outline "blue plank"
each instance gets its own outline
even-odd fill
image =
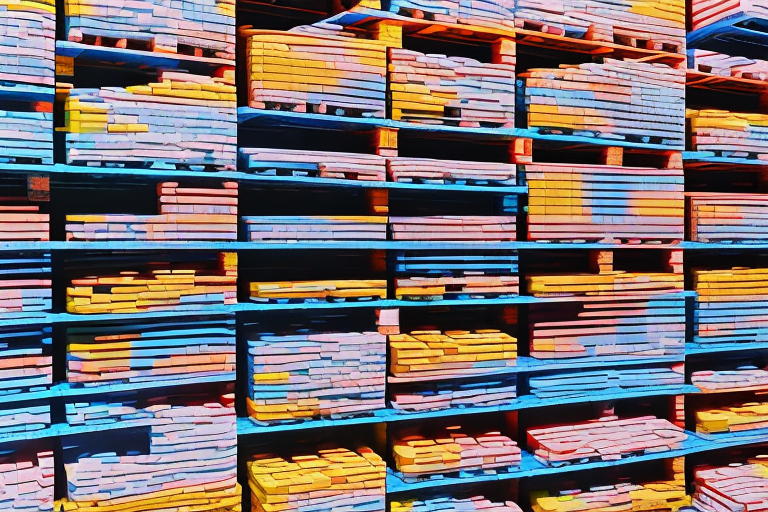
[[[707,343],[703,344],[695,343],[686,343],[686,355],[690,355],[711,354],[725,352],[738,352],[752,350],[768,350],[768,342],[755,342],[753,343],[746,342],[742,343]]]
[[[43,86],[3,81],[0,81],[0,101],[45,102],[53,102],[55,95],[55,87]]]
[[[707,26],[689,33],[687,40],[687,47],[709,50],[730,55],[743,56],[756,59],[764,59],[768,48],[768,20],[753,17],[745,13],[739,13],[713,23]],[[737,24],[750,22],[763,30],[754,30]]]
[[[235,61],[217,58],[198,57],[180,54],[160,53],[128,49],[95,46],[68,41],[56,40],[56,51],[58,55],[95,62],[107,62],[113,65],[121,65],[126,67],[142,69],[150,68],[185,69],[192,71],[197,71],[226,66],[235,67]]]

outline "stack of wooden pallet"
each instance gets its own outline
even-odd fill
[[[249,107],[261,109],[272,109],[363,117],[385,117],[386,74],[386,47],[384,43],[370,40],[356,39],[349,34],[337,36],[320,33],[281,32],[262,30],[241,30],[241,34],[246,40],[245,44]]]
[[[387,294],[387,280],[348,280],[309,281],[257,282],[250,283],[250,299],[257,302],[280,302],[291,301],[314,302],[358,300],[385,299]]]
[[[397,470],[401,472],[402,479],[406,481],[414,481],[421,477],[459,473],[466,474],[471,472],[514,471],[521,464],[521,451],[516,442],[498,432],[490,432],[477,435],[469,435],[461,432],[461,427],[448,427],[445,431],[432,438],[428,438],[418,435],[407,436],[393,441],[393,454]]]
[[[236,511],[240,503],[240,490],[236,480],[237,452],[236,420],[232,394],[221,398],[221,403],[181,406],[155,405],[142,410],[142,419],[137,422],[148,427],[148,453],[119,455],[115,452],[90,454],[86,438],[74,438],[64,450],[76,452],[73,462],[65,463],[67,479],[67,497],[61,502],[65,510],[96,511],[106,507],[146,511],[175,509],[179,507],[198,507],[209,510],[227,509]],[[159,486],[157,482],[158,475],[162,475],[163,481]],[[116,448],[123,453],[118,441]]]
[[[598,460],[617,460],[632,455],[679,449],[688,436],[683,430],[664,419],[649,416],[626,419],[620,419],[615,416],[608,416],[587,423],[541,428],[527,429],[527,443],[534,451],[535,457],[543,463],[556,466]]]
[[[395,294],[398,299],[419,300],[428,300],[452,298],[493,297],[509,297],[519,295],[518,260],[517,254],[468,254],[399,252],[396,256],[395,279]]]
[[[310,177],[337,179],[348,179],[366,181],[386,181],[386,159],[380,156],[364,154],[265,148],[252,148],[242,147],[239,151],[241,165],[248,170],[262,175]]]
[[[685,137],[685,70],[672,68],[665,65],[607,59],[603,64],[591,63],[575,65],[564,65],[556,69],[532,69],[518,76],[525,81],[525,99],[529,128],[548,133],[567,133],[638,142],[651,142],[674,146],[683,146]]]
[[[515,12],[515,25],[520,28],[532,28],[543,32],[561,35],[565,34],[596,41],[624,44],[629,46],[681,53],[685,53],[686,33],[685,0],[633,0],[619,3],[608,0],[517,0]]]
[[[55,0],[34,0],[22,3],[14,0],[0,0],[0,64],[0,80],[48,86],[53,86],[55,79]]]
[[[684,366],[680,364],[671,367],[631,368],[623,368],[581,372],[561,372],[539,376],[533,376],[529,378],[530,393],[541,399],[563,399],[579,397],[596,394],[624,392],[652,387],[677,385],[682,386],[685,382]]]
[[[50,216],[46,213],[40,213],[39,205],[29,202],[26,197],[0,197],[0,241],[48,241]]]
[[[529,186],[528,231],[530,240],[590,240],[609,241],[619,240],[675,242],[684,238],[685,207],[682,169],[659,169],[563,164],[526,165],[526,178]]]
[[[166,0],[137,0],[116,6],[108,0],[65,0],[64,7],[66,35],[69,41],[125,48],[129,42],[133,48],[139,42],[144,42],[147,50],[168,53],[191,53],[197,56],[216,57],[235,61],[235,0],[188,0],[177,4]],[[116,40],[110,44],[103,39]]]
[[[726,406],[696,411],[696,431],[704,434],[743,433],[768,428],[768,403],[751,402],[732,406]]]
[[[221,188],[183,188],[176,182],[165,182],[158,185],[159,205],[160,215],[107,214],[99,215],[67,215],[66,222],[67,240],[80,241],[237,241],[237,208],[238,186],[236,182],[224,182]]]
[[[713,152],[715,156],[721,157],[757,159],[763,161],[768,160],[768,115],[757,113],[741,113],[722,110],[698,110],[688,109],[686,115],[691,125],[691,149],[695,151],[708,152]]]
[[[52,451],[42,451],[34,453],[25,453],[12,451],[0,457],[0,481],[2,485],[0,489],[0,505],[5,511],[12,512],[39,511],[52,510],[54,505],[54,459]]]
[[[0,396],[15,394],[25,391],[35,391],[47,389],[52,382],[52,357],[50,353],[50,349],[52,338],[51,327],[30,325],[23,327],[12,327],[0,328]]]
[[[264,216],[257,217],[244,217],[248,234],[249,241],[260,242],[288,243],[302,241],[312,242],[337,241],[383,241],[387,239],[387,216],[298,216],[294,217],[282,216],[278,217]]]
[[[737,194],[693,192],[686,194],[690,216],[689,229],[690,240],[702,242],[764,243],[764,238],[763,234],[768,226],[768,195],[756,194]]]
[[[123,271],[117,275],[95,276],[71,279],[71,286],[67,287],[67,312],[79,314],[117,313],[135,313],[145,311],[156,311],[198,309],[205,306],[237,303],[237,253],[221,253],[219,260],[220,269],[183,269],[183,265],[160,270],[151,269],[147,271]]]
[[[768,493],[768,467],[763,459],[754,459],[745,464],[733,464],[721,467],[706,467],[695,469],[694,474],[695,483],[694,487],[693,504],[697,510],[704,512],[735,512],[749,510],[762,510],[765,494]]]
[[[279,335],[255,333],[248,336],[249,395],[248,410],[251,418],[258,422],[298,421],[319,418],[338,418],[365,414],[385,407],[386,336],[375,332],[359,333],[326,333]]]
[[[393,240],[410,241],[460,241],[495,242],[516,241],[516,218],[512,216],[429,216],[427,217],[389,217]]]
[[[720,370],[714,371],[708,370],[692,372],[691,379],[692,384],[698,387],[705,393],[709,392],[714,393],[726,391],[761,391],[768,390],[768,370],[759,368],[752,366],[744,366],[731,370]]]
[[[468,2],[461,0],[392,0],[388,3],[390,11],[403,15],[419,18],[426,18],[431,20],[449,23],[459,23],[483,25],[513,27],[515,0],[475,0]]]
[[[768,287],[764,284],[768,278],[768,269],[733,268],[729,270],[694,270],[694,289],[697,293],[696,309],[694,318],[696,328],[694,341],[701,344],[762,342],[768,339],[768,320],[760,309],[768,298]]]
[[[768,18],[768,8],[762,0],[733,0],[726,2],[714,2],[706,0],[691,0],[691,17],[693,30],[697,30],[717,22],[731,18],[741,19],[744,18],[756,18],[764,20]]]
[[[511,501],[501,502],[495,502],[482,496],[474,496],[474,497],[462,499],[449,497],[445,497],[423,500],[393,501],[390,505],[390,512],[430,512],[434,511],[449,512],[473,512],[477,511],[488,512],[522,512],[519,506],[515,503]]]
[[[443,160],[399,157],[387,159],[387,169],[392,181],[406,183],[477,185],[486,185],[513,186],[517,184],[517,166],[513,164],[486,162]]]
[[[81,384],[85,386],[101,386],[118,383],[135,383],[169,381],[174,383],[193,382],[201,377],[226,376],[235,377],[235,332],[234,319],[198,319],[185,322],[151,322],[129,325],[91,325],[84,327],[69,327],[67,334],[67,381],[71,384]]]
[[[706,50],[696,49],[689,52],[689,58],[688,67],[697,71],[703,72],[725,77],[731,77],[763,81],[768,80],[768,61],[756,59],[752,59],[740,56],[730,56]]]
[[[0,134],[0,145],[3,149],[0,159],[0,163],[53,164],[53,103],[38,102],[33,105],[33,110],[10,110],[0,109],[0,118],[3,124]],[[10,89],[0,83],[0,94]]]
[[[0,434],[6,434],[30,432],[40,430],[48,427],[51,423],[51,412],[49,400],[27,400],[24,402],[12,402],[4,404],[0,404]]]
[[[430,124],[453,124],[466,127],[478,127],[487,123],[496,126],[514,127],[515,86],[514,81],[515,67],[511,64],[496,64],[482,63],[471,58],[424,54],[419,52],[392,47],[389,51],[389,89],[393,119]]]
[[[50,310],[52,306],[51,255],[42,253],[22,253],[0,255],[0,316],[7,318],[40,313]]]
[[[166,71],[159,74],[158,82],[145,85],[122,87],[103,87],[99,89],[71,89],[64,105],[65,111],[66,153],[67,163],[76,165],[146,167],[173,169],[178,167],[196,170],[235,170],[237,137],[236,90],[234,83],[234,71],[224,71],[221,78]]]
[[[386,463],[369,448],[358,448],[356,452],[340,448],[319,450],[317,455],[305,455],[286,458],[269,455],[259,455],[248,461],[248,477],[251,494],[252,512],[269,512],[306,509],[327,511],[338,510],[381,512],[386,511],[385,496]]]

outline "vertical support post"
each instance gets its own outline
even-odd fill
[[[614,253],[612,250],[596,250],[594,251],[590,251],[590,270],[595,273],[601,274],[608,273],[613,271]]]
[[[379,127],[374,133],[374,141],[375,151],[377,155],[385,157],[398,157],[398,128]]]
[[[622,147],[609,147],[602,150],[600,160],[601,165],[619,166],[623,166],[623,157],[624,151]]]

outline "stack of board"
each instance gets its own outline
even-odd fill
[[[392,181],[403,183],[442,184],[515,186],[517,182],[517,168],[515,164],[487,162],[444,160],[421,158],[394,157],[387,159],[387,172]]]
[[[143,409],[141,423],[149,428],[149,432],[137,434],[149,437],[142,444],[148,447],[148,453],[125,452],[125,448],[107,440],[92,440],[76,437],[69,438],[64,448],[67,480],[67,495],[61,502],[65,510],[93,511],[106,510],[180,510],[180,507],[203,510],[238,510],[241,498],[236,479],[237,459],[236,417],[233,403],[233,394],[222,398],[221,403],[207,403],[199,405],[175,406],[159,404]],[[94,452],[88,449],[91,442],[114,447],[118,452]],[[130,442],[131,434],[122,434]],[[75,460],[66,462],[68,456]]]
[[[50,351],[52,339],[52,328],[48,326],[31,325],[25,326],[0,328],[0,396],[18,394],[27,391],[33,391],[45,390],[52,382],[52,357]]]
[[[550,359],[580,357],[612,357],[621,358],[654,357],[684,354],[686,325],[685,298],[656,298],[639,296],[635,298],[612,297],[579,300],[572,302],[552,304],[534,304],[529,307],[529,326],[530,356],[539,359]]]
[[[718,467],[705,466],[694,470],[694,487],[693,504],[700,512],[731,512],[763,510],[765,501],[764,495],[768,492],[768,467],[763,459],[752,459],[746,464],[732,464],[728,466]]]
[[[143,166],[163,169],[190,168],[194,170],[234,170],[236,165],[237,143],[237,125],[235,75],[234,70],[221,72],[222,77],[211,77],[172,71],[160,71],[156,83],[125,87],[103,87],[99,89],[70,89],[65,104],[65,126],[59,130],[66,132],[66,162],[75,165],[127,167]]]
[[[249,106],[258,109],[271,109],[359,117],[385,118],[386,102],[386,47],[383,42],[359,39],[350,34],[334,35],[320,33],[285,32],[243,29],[239,33],[245,38],[246,70]]]
[[[501,374],[471,378],[463,377],[442,379],[440,376],[427,379],[418,379],[389,377],[390,390],[390,406],[393,410],[404,413],[408,413],[449,409],[462,409],[470,407],[494,407],[514,405],[517,401],[517,379],[515,374]]]
[[[234,182],[223,182],[221,188],[213,187],[186,188],[175,182],[158,183],[159,215],[102,214],[66,215],[66,239],[74,241],[237,241],[237,212],[238,184]]]
[[[596,274],[587,274],[539,275],[527,277],[529,292],[536,297],[579,296],[587,297],[633,295],[645,296],[653,294],[665,294],[683,291],[683,282],[684,278],[682,274],[652,272],[646,273],[618,271]]]
[[[23,402],[11,402],[0,405],[0,435],[7,434],[30,432],[44,429],[51,425],[51,413],[50,402],[47,400],[27,400]]]
[[[516,240],[516,217],[512,216],[445,216],[405,217],[389,217],[393,240],[400,241],[462,241],[485,242],[504,242]]]
[[[3,66],[0,70],[0,80],[33,84],[43,86],[53,86],[55,81],[55,33],[56,27],[55,0],[37,0],[21,3],[16,0],[0,0],[0,62]]]
[[[745,366],[730,370],[724,370],[712,371],[708,370],[692,372],[691,379],[692,384],[698,387],[705,393],[714,393],[726,391],[761,391],[768,390],[768,370],[759,368],[752,366]]]
[[[685,218],[684,203],[683,169],[663,169],[563,164],[526,165],[526,177],[529,189],[528,222],[528,239],[536,241],[565,240],[594,240],[612,242],[617,240],[677,242],[683,239]]]
[[[53,510],[54,500],[54,459],[52,451],[42,451],[34,453],[27,453],[13,451],[0,454],[0,508],[7,512],[25,512],[48,511]]]
[[[0,163],[17,163],[50,165],[54,163],[53,158],[53,95],[51,95],[51,102],[34,102],[32,110],[8,110],[0,107],[0,119],[3,123],[0,132],[0,145],[3,149],[0,159]],[[19,86],[9,87],[0,82],[0,94],[7,91],[13,92]]]
[[[752,402],[738,405],[721,407],[696,411],[696,432],[704,434],[741,433],[768,428],[768,402]]]
[[[351,333],[318,333],[278,335],[263,333],[248,334],[249,397],[247,403],[250,417],[259,423],[309,420],[319,418],[340,418],[364,414],[385,408],[386,337],[376,332]]]
[[[67,287],[67,311],[74,314],[127,313],[136,313],[144,311],[166,311],[198,309],[214,305],[228,305],[237,303],[237,253],[220,253],[219,258],[220,269],[212,270],[184,269],[182,263],[171,268],[142,271],[122,271],[118,275],[92,276],[71,279],[71,285]]]
[[[288,301],[313,302],[335,302],[353,300],[385,299],[387,295],[387,280],[331,280],[325,281],[317,280],[311,281],[255,282],[250,283],[250,297],[252,301],[259,302]]]
[[[430,300],[452,298],[462,299],[480,297],[510,297],[519,295],[518,256],[516,252],[503,254],[489,253],[480,255],[463,253],[457,254],[442,252],[398,252],[396,256],[395,277],[395,294],[397,299],[420,300]]]
[[[145,42],[148,50],[165,53],[191,53],[196,56],[215,57],[234,61],[236,40],[235,29],[235,0],[189,0],[179,3],[168,0],[137,0],[115,4],[105,0],[65,0],[64,7],[66,36],[69,41],[124,48],[128,42]],[[104,39],[117,40],[110,45]]]
[[[49,214],[40,212],[40,206],[28,201],[27,197],[0,197],[0,242],[23,241],[50,241]]]
[[[67,331],[67,380],[70,384],[94,387],[123,383],[144,383],[165,382],[178,383],[193,382],[199,378],[217,376],[234,378],[236,357],[235,324],[234,318],[200,318],[183,322],[151,322],[127,325],[90,325],[83,327],[69,327]]]
[[[685,70],[672,68],[663,64],[605,59],[603,64],[591,63],[572,65],[561,65],[558,69],[535,68],[518,76],[524,81],[528,128],[547,133],[567,133],[636,142],[650,142],[680,147],[685,144]]]
[[[429,54],[398,48],[389,48],[389,92],[391,104],[392,119],[418,123],[458,125],[464,127],[477,127],[487,124],[494,126],[513,127],[515,118],[515,64],[500,64],[483,63],[471,58]]]
[[[299,455],[286,458],[270,455],[257,455],[248,461],[248,478],[251,495],[252,512],[275,512],[297,510],[386,512],[385,489],[386,463],[369,448],[363,447],[353,451],[341,448],[319,450],[316,455]]]
[[[385,241],[387,237],[387,216],[299,216],[295,217],[283,216],[276,217],[266,216],[258,217],[244,217],[249,241],[256,242],[288,243],[302,241],[316,242],[333,241]]]
[[[690,192],[686,194],[689,211],[689,236],[691,241],[705,242],[764,243],[764,234],[768,224],[768,195],[758,194],[734,194],[720,193]]]
[[[768,269],[733,268],[729,270],[693,270],[694,288],[697,294],[696,307],[694,319],[695,325],[694,341],[701,344],[745,343],[764,342],[768,337],[768,320],[762,312],[762,306],[768,298],[768,287],[764,284],[768,278]]]
[[[720,76],[764,81],[768,80],[768,61],[738,56],[730,56],[706,50],[695,49],[689,52],[689,58],[688,67],[697,71],[714,74]]]
[[[239,149],[240,162],[243,168],[255,173],[268,176],[290,176],[335,179],[348,179],[364,181],[386,181],[386,159],[380,156],[366,154],[263,148],[252,148],[244,147]]]
[[[679,449],[688,437],[684,430],[666,420],[651,416],[621,419],[615,416],[607,416],[587,423],[530,429],[527,430],[527,445],[534,450],[534,456],[544,464],[556,466],[599,460],[604,461],[616,460],[633,455]]]
[[[768,19],[768,6],[761,0],[733,0],[726,2],[719,1],[715,2],[708,0],[691,0],[691,13],[692,29],[696,30],[729,18],[757,18],[763,20]]]
[[[52,306],[51,255],[47,253],[17,252],[18,253],[0,255],[0,318],[23,317],[37,315],[50,310]]]
[[[455,23],[514,27],[512,23],[514,16],[515,0],[473,0],[469,2],[462,0],[391,0],[388,4],[391,12],[416,18],[423,18],[446,23]]]
[[[531,394],[540,399],[567,399],[593,395],[600,395],[663,386],[682,386],[685,382],[685,376],[683,363],[669,367],[654,367],[609,369],[583,372],[570,371],[530,377],[528,382]]]
[[[686,0],[632,0],[624,2],[616,2],[609,0],[518,0],[515,11],[515,26],[519,28],[534,28],[539,31],[561,35],[570,35],[594,41],[623,44],[634,47],[661,50],[677,53],[685,53],[686,39]]]
[[[490,432],[472,436],[460,432],[461,427],[448,427],[445,431],[432,438],[428,438],[418,435],[407,436],[393,441],[393,454],[396,467],[404,481],[409,482],[433,475],[467,474],[471,472],[477,472],[486,474],[496,471],[515,471],[521,465],[521,451],[516,442],[498,432]]]
[[[688,109],[686,113],[691,129],[691,150],[702,152],[712,152],[715,156],[730,158],[746,158],[764,161],[768,160],[768,115],[759,113],[743,113],[712,109],[702,110]]]
[[[501,502],[495,502],[482,496],[473,496],[475,497],[461,499],[452,497],[443,497],[424,500],[393,501],[390,505],[390,512],[430,512],[434,511],[449,512],[522,512],[519,506],[515,503],[511,501]]]

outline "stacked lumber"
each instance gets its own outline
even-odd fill
[[[688,67],[700,72],[713,74],[719,76],[764,81],[768,80],[768,61],[756,59],[752,59],[741,56],[730,56],[706,50],[695,49],[689,52],[689,60]]]
[[[498,432],[490,432],[472,436],[461,432],[461,427],[449,427],[437,437],[428,438],[418,435],[395,438],[393,442],[393,454],[397,470],[401,472],[401,478],[406,482],[433,475],[476,472],[513,471],[521,465],[521,451],[516,442]]]
[[[0,120],[2,124],[0,131],[0,145],[3,149],[0,159],[0,163],[19,163],[53,165],[53,107],[52,103],[37,102],[32,111],[20,110],[7,110],[0,108]],[[7,89],[0,84],[0,94]]]
[[[529,189],[528,224],[528,240],[598,240],[611,242],[617,239],[674,242],[684,238],[685,207],[682,169],[661,169],[563,164],[526,165],[526,177]]]
[[[577,372],[572,371],[555,373],[542,376],[533,376],[529,378],[530,393],[540,399],[566,399],[586,396],[596,394],[627,392],[660,386],[682,386],[685,382],[683,363],[669,367],[607,369],[593,371]]]
[[[697,510],[704,512],[723,512],[754,511],[764,510],[765,496],[768,491],[768,468],[762,460],[753,460],[746,464],[733,464],[722,467],[706,467],[694,469],[694,487],[693,504]]]
[[[715,2],[704,0],[692,0],[691,7],[692,30],[697,30],[712,24],[732,18],[739,22],[745,18],[758,18],[764,21],[768,16],[768,8],[762,0],[733,0],[726,2]]]
[[[390,0],[389,5],[389,11],[416,18],[425,18],[436,21],[448,23],[458,23],[495,26],[505,26],[513,27],[515,0],[474,0],[470,2],[459,0]]]
[[[349,333],[320,333],[279,335],[255,333],[248,336],[249,396],[247,402],[250,417],[260,423],[307,420],[318,418],[339,418],[365,414],[385,407],[386,336],[375,332]]]
[[[27,512],[53,510],[54,502],[54,459],[52,451],[42,451],[35,453],[27,453],[12,451],[0,457],[0,507],[7,512]]]
[[[689,236],[692,241],[707,242],[764,243],[764,231],[768,225],[768,195],[756,194],[737,194],[692,192],[686,193],[690,218]]]
[[[38,400],[32,401],[28,400],[23,402],[12,402],[4,404],[0,404],[0,434],[8,434],[30,432],[40,430],[49,427],[51,423],[51,410],[49,402],[45,400]]]
[[[258,217],[244,217],[248,235],[248,240],[252,242],[263,242],[286,243],[302,241],[318,242],[329,241],[385,241],[387,237],[387,216],[298,216],[294,217],[284,216],[275,217],[269,216]]]
[[[282,512],[292,510],[314,510],[320,512],[330,512],[338,510],[350,511],[385,512],[385,492],[386,463],[369,448],[362,447],[354,451],[341,448],[319,450],[317,454],[296,456],[287,458],[270,455],[257,455],[248,461],[248,478],[251,495],[252,512]]]
[[[752,366],[745,366],[730,370],[720,370],[714,371],[708,370],[692,372],[691,379],[692,384],[698,387],[705,393],[713,393],[727,391],[762,391],[768,389],[768,370],[759,368]]]
[[[22,252],[9,255],[0,255],[0,317],[7,318],[41,313],[50,310],[52,306],[51,255],[44,253],[27,253]]]
[[[712,109],[702,110],[689,109],[686,113],[691,129],[691,147],[692,151],[712,152],[719,157],[756,159],[763,161],[768,160],[768,115],[757,113],[743,113]]]
[[[409,241],[462,241],[495,242],[516,241],[516,217],[512,216],[427,216],[425,217],[393,217],[389,219],[394,240]]]
[[[257,174],[269,176],[286,176],[309,177],[333,179],[348,179],[366,181],[386,181],[386,159],[381,156],[355,153],[349,153],[261,148],[244,148],[239,149],[240,160],[242,167]]]
[[[518,0],[515,12],[515,26],[521,28],[533,28],[542,32],[560,35],[568,34],[594,41],[623,44],[634,47],[668,51],[678,53],[685,53],[686,37],[686,5],[684,0],[632,0],[624,2],[614,2],[610,0]]]
[[[234,380],[236,352],[234,319],[209,320],[195,319],[194,321],[178,322],[151,322],[129,325],[91,325],[83,327],[69,327],[67,333],[67,382],[89,387],[123,383],[170,382],[174,383],[193,382],[202,377],[229,376]]]
[[[195,510],[239,510],[240,490],[236,480],[237,456],[236,418],[233,403],[234,395],[225,395],[220,402],[177,406],[157,404],[141,410],[142,419],[137,422],[149,427],[148,453],[119,455],[115,452],[90,454],[87,444],[64,447],[77,453],[73,462],[65,463],[67,479],[67,496],[62,501],[63,509],[93,512],[100,510],[180,510],[189,508]],[[162,478],[162,484],[158,483],[157,478]]]
[[[70,41],[107,46],[105,39],[117,39],[115,46],[125,48],[127,42],[144,42],[150,51],[166,53],[186,53],[184,47],[191,47],[195,56],[215,57],[235,61],[235,0],[190,0],[179,3],[168,0],[137,0],[116,5],[108,0],[66,0],[64,6],[66,38]]]
[[[487,185],[512,186],[517,185],[517,165],[501,163],[429,159],[422,158],[392,157],[387,159],[387,171],[393,182],[430,184]]]
[[[52,330],[50,326],[41,326],[32,325],[26,326],[0,328],[0,396],[47,389],[52,382],[52,357],[50,353],[50,348],[52,340]]]
[[[13,241],[50,241],[49,227],[50,217],[48,213],[41,213],[39,205],[29,202],[28,197],[0,197],[0,241],[4,242]]]
[[[581,357],[608,357],[619,358],[654,357],[684,354],[686,322],[684,298],[651,298],[641,296],[636,298],[595,300],[581,300],[573,302],[539,305],[531,305],[529,309],[529,326],[530,356],[539,359],[551,359]]]
[[[674,146],[683,146],[685,141],[685,70],[673,68],[660,64],[605,59],[603,64],[589,63],[574,65],[562,65],[556,69],[532,69],[520,75],[525,83],[525,101],[529,128],[548,133],[569,133],[610,139],[658,143]]]
[[[66,215],[66,240],[84,241],[237,241],[237,210],[238,184],[234,182],[223,182],[221,188],[186,188],[175,182],[158,183],[159,215],[104,214]]]
[[[604,461],[615,460],[634,455],[679,449],[688,437],[684,430],[666,420],[651,416],[623,419],[613,416],[609,416],[580,424],[528,429],[527,434],[527,445],[534,450],[534,456],[544,464],[556,466],[599,460]]]
[[[394,410],[406,413],[473,407],[490,407],[511,405],[517,402],[517,382],[516,375],[509,374],[470,379],[460,377],[455,379],[448,378],[444,380],[438,376],[428,380],[424,379],[411,381],[410,377],[389,377],[389,384],[394,387],[390,393],[390,405]],[[413,382],[404,386],[400,382]],[[494,371],[490,368],[489,373]]]
[[[495,502],[482,496],[474,496],[474,497],[462,499],[450,497],[443,497],[424,500],[394,501],[390,504],[390,512],[430,512],[434,511],[457,512],[472,512],[476,511],[495,512],[522,512],[519,506],[515,503],[511,501],[501,502]]]
[[[696,411],[696,431],[705,434],[739,433],[768,428],[768,403],[753,402],[739,405],[722,407]]]
[[[574,274],[527,276],[529,292],[536,297],[581,296],[603,296],[642,295],[672,293],[683,291],[683,275],[671,273],[637,273],[621,271],[615,271],[598,274]]]
[[[396,256],[395,279],[395,293],[397,299],[420,300],[430,300],[450,298],[501,297],[517,296],[519,293],[518,258],[517,254],[497,254],[489,253],[481,255],[474,254],[424,253],[399,252]]]
[[[60,129],[66,133],[66,158],[68,164],[96,166],[142,166],[167,169],[188,168],[195,170],[234,170],[236,165],[237,139],[236,89],[234,83],[234,71],[224,71],[221,77],[210,77],[171,71],[160,71],[156,83],[125,87],[103,87],[99,89],[71,89],[65,103],[65,126]]]
[[[151,269],[147,271],[123,271],[116,275],[94,276],[71,279],[71,285],[67,287],[67,311],[74,314],[127,313],[136,313],[144,311],[167,311],[193,309],[200,309],[207,306],[237,303],[237,253],[221,253],[219,258],[220,270],[185,269],[176,267],[163,269]]]
[[[335,302],[351,300],[385,299],[387,294],[387,280],[334,280],[322,281],[310,281],[256,282],[250,283],[250,297],[252,301],[259,302],[287,301],[294,300],[305,302]]]
[[[398,48],[389,48],[389,90],[392,113],[392,119],[427,124],[448,124],[466,127],[478,127],[484,124],[490,124],[494,126],[513,127],[515,116],[515,66],[511,64],[498,64],[482,63],[472,58],[429,54]]]
[[[0,80],[26,83],[38,85],[53,86],[55,81],[55,49],[56,11],[55,0],[34,0],[23,3],[13,0],[0,0],[0,61],[2,65],[0,72]]]
[[[763,342],[768,340],[768,319],[762,311],[762,306],[768,298],[768,286],[764,285],[768,277],[768,269],[733,268],[729,270],[693,270],[694,288],[697,294],[695,317],[695,342],[702,344]]]
[[[348,34],[334,35],[320,31],[309,33],[243,29],[240,33],[245,38],[246,66],[249,106],[258,109],[273,109],[357,117],[385,117],[386,73],[386,44],[379,41],[356,39]]]

